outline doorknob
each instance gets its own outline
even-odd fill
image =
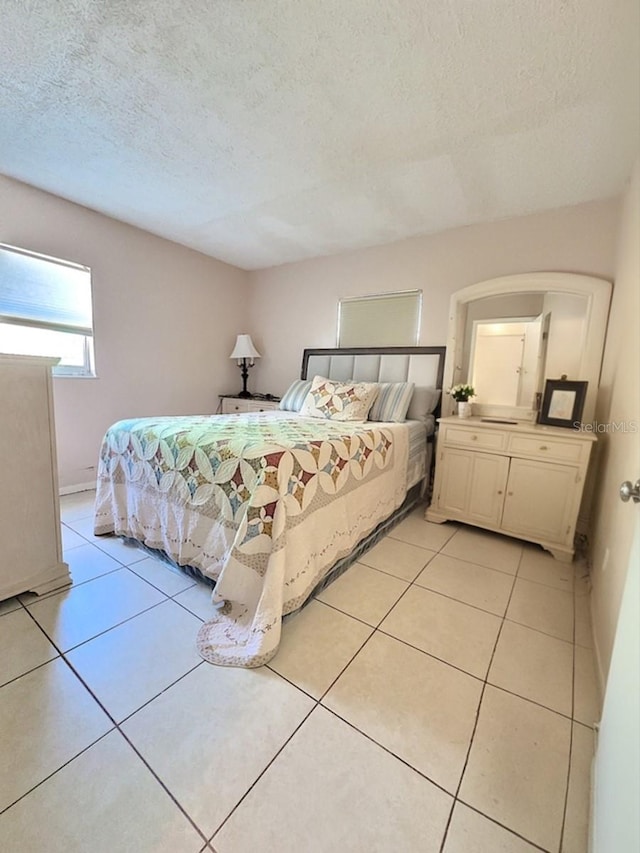
[[[626,481],[621,484],[620,491],[620,497],[623,502],[628,502],[631,497],[635,503],[640,503],[640,479],[639,479],[632,485],[630,481]]]

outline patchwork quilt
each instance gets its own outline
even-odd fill
[[[298,608],[335,562],[342,557],[402,503],[407,489],[408,429],[406,425],[321,421],[285,411],[224,416],[162,417],[119,421],[107,431],[100,451],[95,520],[95,534],[113,533],[134,538],[150,547],[163,550],[180,565],[193,565],[214,580],[212,618],[198,633],[198,647],[202,656],[211,663],[252,667],[263,665],[275,654],[279,643],[282,616]]]

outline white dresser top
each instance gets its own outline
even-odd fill
[[[503,421],[497,419],[476,417],[462,418],[456,415],[438,419],[439,424],[454,424],[458,426],[471,428],[475,430],[484,429],[491,429],[514,433],[553,437],[572,440],[595,442],[598,438],[591,429],[584,429],[579,430],[536,424],[528,422],[521,422]],[[584,426],[591,427],[590,423]]]

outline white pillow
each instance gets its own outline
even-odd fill
[[[310,390],[299,413],[304,416],[328,419],[340,421],[365,421],[370,409],[379,391],[379,386],[375,383],[347,382],[332,380],[319,376],[315,376]]]
[[[423,420],[428,414],[432,414],[435,410],[441,397],[441,390],[433,387],[421,387],[417,386],[414,390],[413,396],[407,414],[407,419],[416,420]]]

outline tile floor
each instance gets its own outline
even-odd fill
[[[92,537],[92,492],[62,499],[65,553],[75,580],[72,588],[40,598],[28,594],[0,603],[0,845],[6,853],[94,851],[148,853],[256,853],[378,851],[393,853],[522,853],[539,850],[567,853],[586,852],[593,726],[599,715],[584,567],[559,564],[536,547],[454,525],[431,525],[416,511],[301,612],[285,622],[281,649],[269,665],[258,670],[218,668],[202,661],[195,652],[195,631],[211,612],[208,589],[120,540]]]

